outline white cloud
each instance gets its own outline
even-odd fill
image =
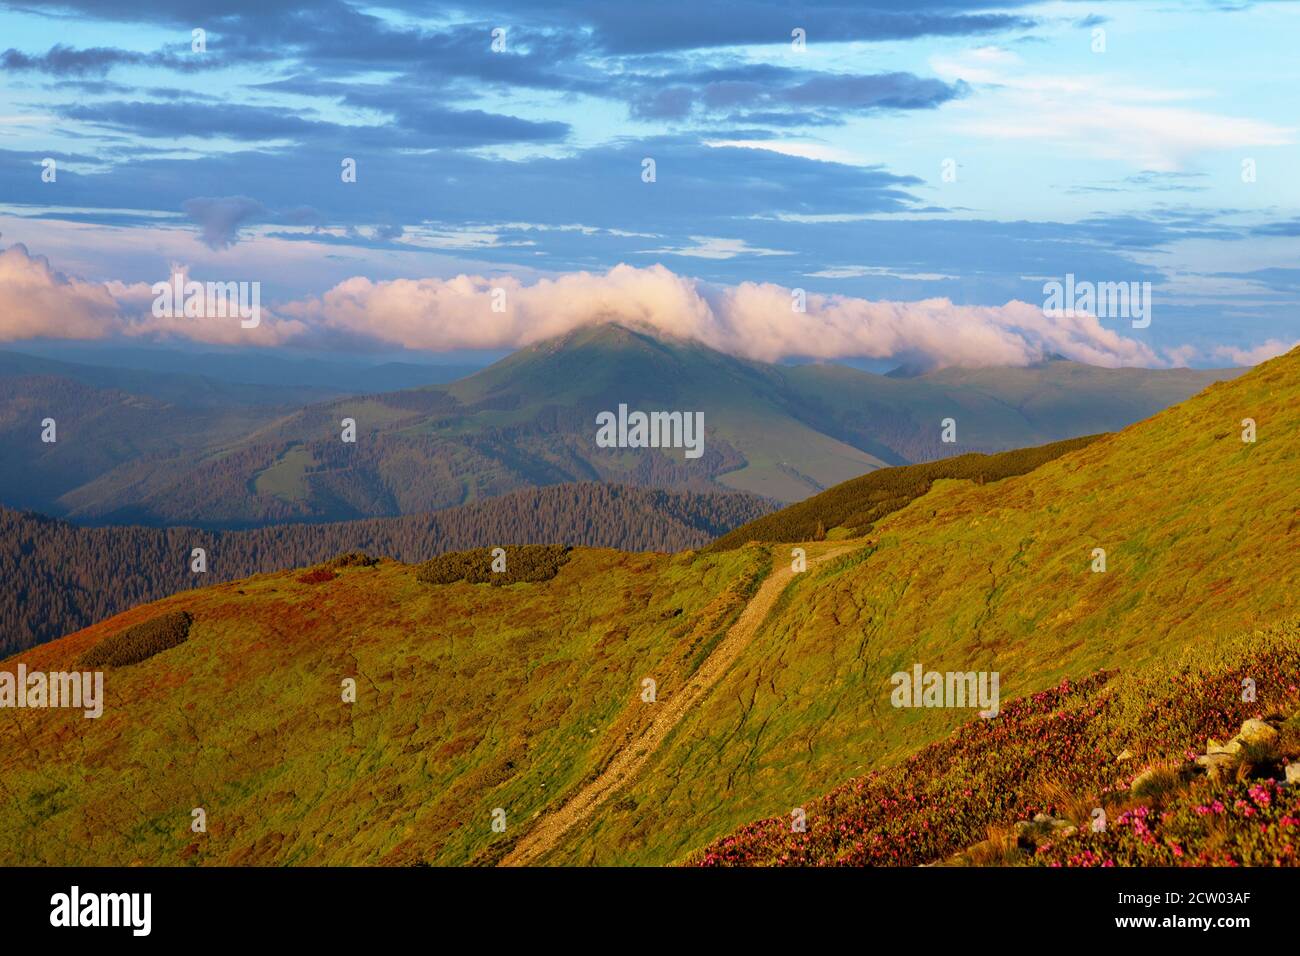
[[[38,338],[97,340],[116,336],[158,339],[172,338],[215,344],[268,346],[282,344],[307,332],[306,327],[294,320],[284,321],[263,307],[259,327],[244,330],[238,318],[155,317],[152,311],[154,297],[150,283],[93,282],[56,272],[43,256],[32,256],[21,243],[0,250],[0,342]]]
[[[391,346],[433,350],[505,348],[525,345],[578,328],[613,321],[647,327],[672,336],[695,339],[730,354],[769,362],[793,355],[825,359],[855,356],[881,358],[906,356],[939,365],[1024,365],[1055,352],[1092,365],[1162,365],[1162,360],[1147,346],[1103,327],[1094,316],[1046,318],[1039,306],[1013,300],[1001,306],[959,306],[942,297],[912,302],[872,301],[842,296],[808,295],[805,314],[793,310],[792,290],[774,284],[746,283],[717,289],[657,266],[643,269],[620,265],[603,274],[573,273],[525,286],[511,277],[460,276],[449,280],[429,279],[376,282],[363,278],[351,278],[320,296],[281,307],[280,312],[308,324],[371,338]],[[493,288],[504,290],[506,311],[492,312]]]
[[[866,161],[852,152],[823,144],[800,141],[765,140],[715,140],[706,141],[705,145],[716,148],[727,147],[764,150],[792,157],[851,165],[864,165]]]
[[[836,279],[868,277],[881,277],[905,279],[912,281],[929,281],[956,280],[959,276],[941,273],[906,272],[879,266],[844,266],[842,267],[833,267],[806,274],[810,277]]]
[[[1181,169],[1189,160],[1202,153],[1248,147],[1288,145],[1294,141],[1296,128],[1169,104],[1205,98],[1208,91],[1165,89],[1116,83],[1102,74],[1068,75],[1024,72],[1017,61],[980,56],[977,51],[960,56],[931,58],[931,67],[946,81],[962,80],[985,87],[979,97],[953,106],[968,117],[956,125],[970,133],[990,138],[1046,141],[1096,157],[1130,162],[1137,169],[1164,172]]]
[[[580,328],[614,321],[705,344],[733,355],[767,362],[789,357],[909,359],[937,366],[1012,366],[1029,364],[1055,352],[1088,364],[1114,367],[1183,364],[1193,353],[1172,347],[1160,355],[1146,344],[1104,327],[1095,316],[1047,317],[1039,305],[1014,300],[999,306],[964,306],[943,298],[898,302],[808,293],[805,312],[794,311],[792,289],[767,282],[715,287],[657,266],[642,269],[622,264],[604,273],[575,272],[526,284],[514,276],[376,280],[351,277],[322,294],[276,305],[263,304],[261,326],[244,330],[236,319],[154,317],[151,283],[93,282],[60,274],[18,244],[0,252],[0,342],[40,337],[177,339],[234,345],[319,345],[324,342],[353,341],[431,351],[517,348]],[[1215,354],[1241,364],[1258,362],[1292,347],[1272,340],[1254,349],[1219,349]]]
[[[1275,339],[1271,339],[1254,348],[1244,349],[1228,346],[1219,346],[1214,349],[1213,354],[1217,357],[1227,359],[1237,366],[1253,366],[1283,354],[1300,345],[1300,340],[1289,343]]]
[[[689,236],[693,245],[649,250],[644,250],[644,254],[657,255],[675,255],[689,257],[722,260],[735,258],[739,256],[772,256],[793,255],[788,251],[749,246],[745,240],[703,236]]]

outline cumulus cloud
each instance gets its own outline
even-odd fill
[[[52,269],[46,257],[30,255],[24,245],[16,244],[0,251],[0,341],[12,341],[38,337],[73,339],[98,339],[111,332],[118,311],[116,301],[105,286],[68,277]]]
[[[280,345],[307,335],[309,329],[299,321],[283,318],[263,306],[258,327],[245,330],[237,317],[188,317],[183,314],[156,316],[152,308],[155,298],[151,283],[92,282],[55,271],[44,256],[32,256],[22,243],[0,250],[0,343],[39,338],[94,340],[117,337],[165,340],[176,339],[213,344],[262,346]],[[190,278],[185,267],[174,267],[186,279]]]
[[[1289,343],[1276,339],[1271,339],[1253,348],[1244,349],[1230,346],[1220,346],[1215,348],[1213,354],[1217,357],[1225,359],[1237,366],[1253,366],[1283,354],[1300,345],[1300,340]]]
[[[1165,364],[1149,346],[1106,328],[1092,315],[1046,318],[1040,306],[1014,301],[998,306],[958,306],[943,297],[911,302],[872,301],[842,296],[807,294],[805,312],[793,309],[793,290],[773,284],[748,283],[717,289],[658,266],[643,268],[620,265],[603,274],[579,272],[526,285],[511,277],[458,276],[452,279],[374,281],[360,277],[347,279],[323,295],[284,306],[281,311],[308,324],[408,348],[434,350],[507,348],[522,346],[581,327],[613,321],[644,327],[675,337],[696,339],[730,354],[769,362],[793,355],[821,360],[848,357],[905,358],[935,366],[1025,365],[1055,352],[1088,364],[1109,366]],[[494,299],[505,307],[494,312]]]

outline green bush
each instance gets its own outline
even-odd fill
[[[138,663],[186,641],[193,619],[189,612],[180,611],[167,613],[140,623],[105,639],[79,657],[78,666],[89,668],[108,667],[122,667]]]
[[[416,577],[421,583],[446,584],[462,581],[470,583],[499,585],[550,580],[557,574],[561,566],[568,561],[571,547],[564,545],[524,545],[504,549],[506,553],[506,570],[498,573],[492,570],[493,548],[482,548],[444,553],[418,566]]]
[[[370,567],[379,563],[377,559],[360,550],[354,550],[337,555],[337,556],[324,563],[326,567],[333,569],[352,567]]]

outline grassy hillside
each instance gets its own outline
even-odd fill
[[[607,863],[629,858],[664,864],[691,852],[700,833],[718,837],[755,818],[785,813],[855,774],[889,764],[951,731],[969,714],[945,709],[893,709],[889,676],[920,661],[928,670],[999,671],[1004,697],[1024,695],[1106,668],[1137,668],[1194,644],[1208,644],[1295,614],[1299,562],[1300,352],[1293,352],[1153,418],[1018,476],[988,485],[948,480],[877,524],[857,554],[797,580],[772,618],[705,704],[685,722],[623,798],[634,813],[607,807],[584,833],[546,861]],[[1261,426],[1256,444],[1242,444],[1240,422],[1250,416]],[[1107,549],[1107,572],[1090,571],[1094,547]]]
[[[551,580],[494,587],[491,584],[422,584],[415,568],[391,562],[277,574],[176,596],[27,652],[3,668],[63,667],[104,640],[164,612],[192,616],[186,641],[107,675],[106,714],[96,721],[53,711],[0,711],[0,862],[668,863],[696,858],[711,843],[758,820],[782,818],[853,780],[947,740],[972,713],[964,709],[894,708],[890,676],[917,663],[927,670],[998,671],[1003,699],[1029,698],[978,729],[995,740],[964,777],[979,800],[938,806],[973,827],[1021,812],[1036,793],[1010,776],[986,775],[988,762],[1026,765],[1032,752],[1085,788],[1106,785],[1103,772],[1070,761],[1079,741],[1117,753],[1135,743],[1142,758],[1170,752],[1242,713],[1220,708],[1212,692],[1244,665],[1260,684],[1260,708],[1281,705],[1273,686],[1291,658],[1240,654],[1239,634],[1248,642],[1300,613],[1300,349],[1144,422],[996,482],[945,479],[874,523],[866,537],[806,544],[808,570],[791,574],[789,543],[668,557],[575,549]],[[1121,714],[1061,741],[1053,764],[1038,752],[1055,740],[1043,729],[1062,707],[1091,721],[1101,681],[1156,673],[1195,649],[1224,666],[1208,667],[1171,699],[1186,705],[1162,730],[1157,718],[1126,710],[1143,692],[1119,694]],[[188,832],[189,810],[208,809],[210,833]],[[357,679],[355,705],[339,702],[340,681]],[[1258,423],[1258,441],[1241,442],[1241,419]],[[657,680],[658,699],[641,699],[643,679]],[[1105,548],[1107,569],[1093,572],[1093,548]],[[962,839],[926,844],[935,854],[952,851]],[[504,833],[489,825],[499,807],[508,819]]]
[[[432,513],[317,525],[295,524],[221,533],[189,528],[106,527],[88,528],[0,507],[0,576],[7,584],[0,594],[0,657],[80,629],[136,605],[197,587],[315,563],[353,549],[415,563],[446,551],[508,544],[553,543],[641,550],[676,551],[705,545],[714,536],[774,507],[765,500],[737,492],[693,493],[588,483],[522,490],[497,498]],[[206,549],[209,569],[201,576],[190,571],[190,554],[195,547]]]
[[[113,635],[160,614],[185,611],[193,616],[187,640],[140,663],[107,672],[105,714],[95,721],[67,711],[0,710],[0,759],[4,784],[0,808],[0,863],[467,863],[492,847],[492,809],[504,807],[515,829],[609,756],[636,715],[641,678],[653,672],[666,696],[690,668],[690,651],[738,614],[753,581],[767,569],[761,553],[751,550],[704,559],[577,549],[550,582],[510,585],[422,584],[415,567],[394,562],[334,569],[334,577],[283,573],[192,592],[132,612],[22,655],[29,668],[60,669]],[[208,834],[190,832],[191,809],[207,810]],[[342,702],[341,682],[356,680],[356,703]]]
[[[1101,436],[1087,436],[1046,445],[991,455],[973,453],[922,464],[881,469],[839,485],[811,498],[741,526],[722,536],[710,545],[709,550],[728,550],[752,542],[794,542],[816,540],[842,532],[855,537],[865,535],[877,521],[927,493],[936,481],[943,479],[971,481],[982,484],[1026,473],[1059,456],[1086,446]]]

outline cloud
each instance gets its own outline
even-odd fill
[[[703,117],[731,114],[728,119],[770,122],[775,119],[817,125],[839,123],[843,114],[867,114],[884,111],[933,109],[968,92],[965,83],[950,84],[903,71],[868,75],[809,72],[764,64],[747,65],[656,76],[639,76],[622,80],[633,116],[644,119],[683,119],[697,111]]]
[[[794,356],[822,359],[855,357],[906,358],[935,366],[1026,365],[1055,352],[1088,364],[1111,366],[1164,364],[1149,347],[1101,326],[1096,317],[1046,318],[1040,306],[1014,301],[995,307],[961,306],[941,297],[914,302],[873,301],[842,296],[808,295],[805,314],[793,310],[792,290],[775,284],[749,282],[727,287],[712,287],[657,266],[641,269],[621,264],[603,274],[577,272],[525,286],[512,277],[458,276],[452,279],[372,281],[361,277],[348,279],[322,295],[286,305],[280,311],[310,325],[394,346],[431,350],[517,348],[585,326],[615,321],[695,340],[731,354],[767,362]],[[494,288],[504,291],[505,311],[493,311]]]
[[[216,197],[199,197],[187,200],[182,205],[182,209],[200,228],[201,241],[215,251],[226,249],[238,241],[240,228],[255,219],[265,216],[267,211],[260,202],[245,196]]]
[[[742,239],[734,239],[693,235],[689,237],[692,244],[673,248],[662,248],[645,251],[648,255],[674,255],[687,257],[722,260],[745,256],[776,256],[793,255],[790,251],[751,246]]]
[[[291,141],[321,148],[355,149],[359,145],[374,148],[470,147],[491,144],[558,141],[568,136],[569,124],[558,121],[533,121],[476,109],[458,110],[417,103],[395,113],[396,122],[374,125],[341,124],[309,118],[297,110],[234,103],[210,104],[191,99],[165,103],[115,100],[84,104],[66,104],[57,108],[61,117],[143,137],[172,140],[183,136],[203,139],[226,138],[249,142]]]
[[[981,85],[983,94],[958,128],[988,138],[1052,143],[1094,157],[1128,162],[1147,172],[1164,173],[1181,170],[1191,159],[1208,152],[1256,146],[1282,146],[1294,142],[1296,128],[1243,117],[1231,116],[1170,104],[1209,97],[1206,91],[1124,85],[1103,74],[1035,74],[1023,70],[1017,58],[990,57],[984,49],[953,57],[937,56],[929,64],[941,78]]]
[[[191,73],[201,70],[221,68],[231,64],[216,57],[179,55],[165,51],[148,53],[105,47],[95,47],[78,49],[57,43],[43,54],[28,54],[13,48],[0,53],[0,68],[9,71],[35,72],[61,77],[94,75],[101,76],[117,66],[150,66]]]
[[[665,0],[649,5],[609,3],[605,0],[582,0],[563,4],[557,12],[562,18],[589,23],[598,46],[611,53],[648,53],[759,44],[788,45],[793,27],[806,29],[808,44],[859,41],[903,40],[926,36],[963,36],[1026,28],[1034,23],[1028,18],[1001,13],[964,13],[955,8],[966,6],[988,7],[988,3],[969,4],[959,0],[914,3],[909,10],[899,11],[895,2],[870,2],[866,0],[835,0],[794,8],[780,0],[732,0],[703,4],[695,0]],[[495,7],[514,7],[522,14],[536,14],[535,0],[497,1]]]
[[[244,330],[238,318],[216,318],[154,315],[152,308],[155,297],[150,283],[94,282],[65,275],[53,269],[45,257],[31,255],[23,244],[16,244],[0,251],[0,343],[38,338],[98,340],[116,337],[150,339],[178,339],[209,344],[275,346],[305,336],[308,327],[294,320],[285,320],[263,307],[260,326]]]
[[[597,48],[614,53],[647,53],[752,44],[788,44],[793,26],[806,28],[809,43],[898,40],[929,36],[978,35],[1033,26],[1033,19],[1001,12],[1005,8],[1028,4],[1028,0],[915,0],[902,12],[895,0],[824,0],[793,13],[786,0],[718,0],[704,5],[697,0],[664,0],[648,5],[612,3],[607,0],[559,0],[542,6],[535,0],[490,0],[472,6],[473,15],[493,23],[526,23],[592,37]],[[391,20],[384,20],[340,0],[321,0],[308,10],[286,11],[278,4],[240,0],[213,11],[208,4],[170,0],[27,0],[24,6],[77,10],[92,18],[187,27],[194,22],[213,22],[231,37],[259,36],[261,43],[292,43],[302,47],[306,59],[371,57],[404,58],[429,53],[421,30],[395,28]],[[428,4],[393,0],[386,7],[423,14]]]
[[[1253,366],[1283,354],[1300,345],[1300,340],[1289,343],[1276,339],[1271,339],[1253,348],[1244,349],[1231,346],[1218,346],[1213,351],[1213,355],[1230,361],[1237,366]]]
[[[796,289],[762,281],[719,286],[675,273],[660,264],[645,269],[621,264],[604,273],[574,272],[525,284],[513,276],[374,280],[357,275],[320,294],[273,305],[263,301],[261,326],[244,330],[237,319],[154,315],[152,283],[92,282],[58,273],[45,259],[16,244],[0,252],[0,342],[35,338],[179,340],[237,346],[291,346],[311,348],[402,348],[431,351],[518,348],[583,327],[616,322],[676,338],[696,340],[729,354],[770,363],[788,358],[831,360],[850,358],[894,359],[925,367],[1024,366],[1056,353],[1083,363],[1107,367],[1184,365],[1196,352],[1183,345],[1159,350],[1104,326],[1095,316],[1046,317],[1040,305],[1014,300],[998,306],[960,305],[940,296],[916,301],[875,300],[841,295],[805,294],[806,312],[795,311]],[[1255,364],[1298,345],[1274,339],[1253,348],[1220,347],[1212,354],[1237,364]],[[195,279],[223,281],[234,277],[204,276]]]
[[[13,341],[39,337],[71,339],[97,339],[113,331],[118,307],[116,302],[105,286],[67,277],[52,269],[44,257],[32,257],[21,243],[0,251],[0,341]]]

